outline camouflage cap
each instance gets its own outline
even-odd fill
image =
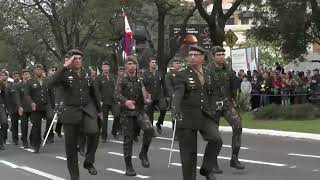
[[[127,56],[126,61],[127,62],[131,61],[132,62],[136,64],[138,64],[138,60],[137,60],[136,56],[130,55],[131,56]]]
[[[12,72],[12,76],[16,74],[19,74],[20,76],[20,72],[15,70],[15,71]]]
[[[39,64],[35,64],[34,67],[34,69],[44,69],[43,65]]]
[[[70,57],[74,55],[79,55],[83,56],[83,54],[80,50],[76,49],[72,49],[68,51],[66,55],[66,57]]]
[[[102,62],[102,65],[110,65],[110,62],[107,60],[106,60]]]
[[[30,74],[30,70],[26,68],[25,68],[20,71],[23,73],[29,72]]]

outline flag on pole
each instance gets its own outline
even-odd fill
[[[131,42],[132,44],[132,32],[128,21],[127,16],[124,12],[123,10],[125,25],[125,34],[124,41],[123,50],[125,53],[125,55],[131,55],[132,47]]]

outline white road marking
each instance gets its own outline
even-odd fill
[[[299,154],[292,153],[288,153],[289,156],[294,156],[307,157],[316,158],[320,158],[320,156],[313,155]]]
[[[160,137],[154,137],[157,139],[167,140],[172,141],[172,138]],[[233,146],[229,145],[223,145],[223,147],[231,148]],[[241,147],[241,149],[246,150],[250,149],[251,148],[245,147]]]
[[[125,171],[111,168],[108,168],[105,170],[117,173],[122,174],[124,175],[125,173]],[[135,177],[138,178],[143,179],[147,179],[152,178],[150,176],[146,176],[137,174]]]
[[[287,164],[274,163],[261,161],[250,160],[244,159],[239,159],[239,161],[250,163],[256,164],[260,164],[273,166],[282,167],[287,166]],[[218,159],[221,159],[230,160],[230,157],[228,157],[218,156]],[[168,148],[159,148],[162,150],[170,151],[170,149]],[[180,152],[179,150],[173,149],[173,152]],[[197,156],[203,157],[203,154],[199,154],[198,152]]]
[[[25,149],[24,147],[19,147],[22,149],[33,153],[34,151],[34,150],[29,148]]]
[[[58,156],[55,157],[58,159],[60,159],[66,161],[68,159],[66,157]]]
[[[29,167],[25,166],[19,166],[13,163],[7,161],[1,160],[0,159],[0,163],[10,166],[12,168],[17,169],[21,169],[43,177],[53,180],[66,180],[66,179],[58,177],[48,173]]]
[[[123,157],[124,155],[120,153],[114,152],[108,152],[108,154],[119,156]],[[132,156],[132,158],[137,158],[137,156]]]
[[[318,169],[315,169],[311,171],[315,172],[318,172],[320,170]]]
[[[114,143],[123,144],[123,142],[122,141],[112,140],[107,140]]]
[[[293,169],[297,167],[298,166],[292,166],[289,168]]]
[[[169,163],[174,166],[178,166],[181,167],[183,165],[180,163]],[[199,165],[198,167],[197,165],[197,169],[200,169]]]

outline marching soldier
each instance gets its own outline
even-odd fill
[[[132,165],[132,152],[133,140],[135,132],[136,127],[139,126],[144,132],[142,146],[139,156],[143,167],[148,168],[150,165],[147,154],[149,147],[151,143],[154,132],[152,125],[144,109],[145,104],[151,102],[148,98],[141,79],[137,75],[137,61],[136,57],[132,56],[127,56],[125,65],[126,73],[123,77],[118,79],[116,88],[115,93],[115,97],[121,104],[121,123],[123,130],[124,140],[123,146],[124,156],[126,168],[126,176],[135,176],[136,173]]]
[[[41,142],[41,133],[42,117],[48,121],[52,122],[51,99],[51,93],[49,88],[48,81],[44,77],[44,67],[40,64],[34,64],[34,77],[26,82],[25,92],[25,96],[28,102],[31,106],[31,116],[32,128],[30,134],[30,144],[34,149],[34,153],[39,153]]]
[[[24,148],[28,148],[29,147],[28,142],[28,123],[31,116],[31,106],[27,101],[26,97],[25,96],[25,90],[26,82],[31,79],[30,71],[27,69],[22,69],[22,80],[18,85],[18,91],[20,99],[20,110],[22,107],[23,111],[21,119],[21,129],[23,146]]]
[[[102,142],[105,143],[108,135],[108,117],[109,111],[112,111],[112,116],[113,114],[114,118],[112,129],[112,134],[116,140],[117,138],[118,140],[118,131],[120,127],[120,118],[119,120],[120,112],[119,106],[118,104],[115,100],[113,96],[115,87],[116,80],[116,76],[110,73],[110,65],[109,61],[104,61],[101,66],[103,73],[97,76],[95,80],[98,87],[102,102],[103,121],[102,124],[102,133],[101,131]]]
[[[240,116],[235,107],[234,99],[236,96],[236,83],[237,79],[233,70],[228,67],[225,60],[225,50],[219,46],[215,46],[212,50],[212,62],[209,63],[208,68],[210,72],[213,87],[213,94],[211,102],[213,107],[217,106],[218,103],[223,103],[222,109],[221,107],[216,114],[218,119],[218,121],[222,115],[232,128],[233,132],[232,137],[232,157],[230,161],[230,166],[237,169],[243,169],[246,167],[238,161],[238,157],[241,145],[241,141],[242,127],[241,120]],[[214,168],[215,173],[222,173],[222,172],[217,163]]]
[[[154,112],[158,107],[160,114],[158,120],[156,124],[157,130],[160,135],[162,131],[161,126],[163,123],[165,116],[167,107],[163,92],[164,92],[163,84],[164,84],[163,80],[160,73],[157,69],[157,62],[155,58],[150,58],[149,63],[149,69],[142,74],[143,81],[144,87],[145,85],[147,92],[151,95],[151,99],[152,103],[147,106],[147,114],[149,117],[151,121],[152,125],[153,125],[154,116]]]
[[[12,76],[12,80],[13,78],[14,82],[8,82],[6,90],[6,95],[7,109],[10,115],[11,121],[11,128],[13,144],[18,146],[18,133],[19,119],[21,115],[22,117],[23,110],[21,106],[20,105],[20,101],[19,92],[17,91],[18,87],[18,84],[20,80],[20,73],[17,71],[13,71]],[[23,131],[22,138],[24,143],[25,143],[27,135],[26,133],[25,135],[25,131]],[[25,126],[29,125],[22,121],[21,124],[21,131]]]
[[[63,125],[65,136],[65,144],[68,169],[72,180],[79,180],[79,173],[77,148],[79,135],[82,133],[86,133],[87,149],[83,166],[83,167],[88,169],[89,174],[96,175],[97,171],[93,165],[95,160],[95,155],[99,139],[97,118],[102,116],[101,111],[100,100],[98,97],[98,91],[96,86],[93,82],[89,69],[84,69],[82,66],[82,59],[83,55],[81,51],[74,49],[68,52],[64,63],[64,67],[53,76],[51,80],[52,85],[61,86],[63,93],[63,106],[59,117]]]
[[[0,82],[0,151],[3,150],[5,150],[6,137],[8,126],[8,121],[7,117],[5,103],[6,105],[5,98],[5,86],[3,82],[1,80]]]
[[[209,73],[203,66],[205,54],[205,50],[197,45],[191,45],[188,52],[189,58],[189,66],[176,74],[176,79],[175,90],[172,102],[173,107],[173,112],[177,121],[177,131],[179,138],[180,156],[182,164],[183,180],[196,180],[197,152],[197,132],[200,132],[204,140],[208,141],[205,151],[202,164],[200,171],[201,175],[205,176],[207,180],[216,180],[213,172],[212,171],[213,165],[215,164],[216,158],[222,146],[222,141],[218,130],[218,126],[209,102],[211,94],[211,80]]]
[[[3,96],[3,100],[5,104],[4,103],[3,109],[4,107],[3,113],[4,111],[5,118],[1,117],[3,119],[1,123],[1,131],[3,142],[3,144],[6,144],[6,142],[8,134],[7,129],[9,128],[8,121],[8,115],[6,111],[7,111],[6,102],[6,92],[7,86],[12,82],[8,81],[9,73],[8,71],[2,69],[0,78],[1,80],[1,91]]]
[[[179,71],[181,68],[181,64],[180,59],[175,58],[172,63],[172,70],[166,74],[165,78],[165,82],[167,95],[169,99],[168,102],[172,103],[171,102],[171,101],[174,91],[176,75]],[[172,115],[172,128],[174,128],[174,120]],[[175,138],[177,141],[178,137],[178,136],[176,136]]]

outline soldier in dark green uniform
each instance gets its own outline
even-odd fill
[[[165,117],[167,105],[166,106],[166,101],[164,95],[164,80],[161,76],[160,72],[157,69],[157,63],[156,59],[152,57],[149,61],[149,69],[145,71],[142,75],[143,81],[143,83],[146,88],[147,92],[151,95],[151,99],[152,103],[147,106],[147,113],[151,121],[151,122],[153,126],[154,115],[154,111],[158,108],[160,114],[157,122],[156,125],[158,133],[161,134],[162,130],[161,131],[161,126],[163,123]]]
[[[3,150],[5,150],[5,146],[4,145],[6,141],[6,137],[8,126],[8,119],[7,117],[5,103],[6,105],[5,98],[5,87],[4,83],[0,80],[0,151]]]
[[[139,157],[141,161],[143,167],[148,168],[150,165],[147,154],[149,147],[151,143],[154,132],[152,125],[146,113],[144,108],[145,104],[150,103],[150,99],[146,96],[146,92],[142,83],[142,79],[137,76],[137,61],[136,57],[132,56],[127,56],[125,65],[126,73],[123,77],[118,79],[115,92],[115,99],[121,103],[121,123],[123,130],[124,140],[123,146],[124,156],[126,167],[126,175],[135,177],[136,173],[132,165],[132,149],[133,143],[134,131],[137,127],[141,128],[144,132],[143,136],[143,140],[141,150]]]
[[[34,69],[34,76],[31,80],[27,81],[25,89],[25,96],[27,100],[27,101],[29,105],[30,103],[32,112],[31,113],[31,117],[32,127],[29,140],[30,140],[30,144],[34,149],[35,153],[39,153],[40,146],[41,142],[41,132],[42,118],[46,119],[46,120],[51,122],[52,121],[52,117],[51,110],[52,109],[50,99],[51,101],[51,93],[48,85],[48,81],[45,80],[43,75],[44,69],[43,71],[43,66],[40,64],[35,64]]]
[[[52,85],[61,86],[63,93],[63,106],[59,117],[63,125],[65,136],[65,145],[68,169],[72,180],[79,180],[79,173],[77,147],[80,133],[86,133],[87,149],[83,166],[88,170],[89,174],[96,175],[98,171],[94,168],[93,164],[95,160],[95,155],[99,139],[97,117],[102,118],[100,100],[98,97],[98,90],[90,75],[90,70],[82,68],[82,59],[83,55],[81,51],[74,49],[67,52],[65,60],[64,67],[57,71],[57,73],[52,77],[51,81]]]
[[[13,71],[12,76],[13,82],[8,82],[6,90],[6,95],[7,109],[11,118],[11,128],[13,144],[16,145],[18,145],[18,133],[19,119],[23,112],[22,106],[21,108],[20,106],[20,99],[18,89],[18,84],[20,80],[20,73],[17,71]],[[22,121],[20,125],[21,125],[21,130],[22,130],[24,126],[29,125]],[[22,139],[23,137],[25,142],[26,138],[27,134],[22,134]]]
[[[216,114],[219,121],[221,116],[224,117],[229,124],[232,128],[233,132],[232,139],[232,157],[230,161],[230,166],[237,169],[243,169],[246,167],[238,161],[238,157],[241,145],[241,140],[242,128],[241,119],[239,114],[235,107],[234,99],[236,96],[236,84],[237,78],[233,70],[228,67],[225,60],[225,51],[221,46],[216,46],[212,48],[212,62],[209,62],[208,67],[211,77],[213,88],[213,94],[211,102],[213,107],[217,108],[217,106],[223,102],[223,106],[218,110]],[[222,170],[220,170],[218,164],[216,164],[213,170],[217,173],[222,173]]]
[[[31,79],[30,71],[27,69],[22,69],[22,73],[21,71],[22,76],[22,80],[18,85],[18,89],[20,100],[20,107],[22,107],[23,111],[23,113],[21,117],[21,130],[23,146],[24,148],[28,148],[29,147],[28,142],[28,123],[31,116],[31,106],[27,101],[26,97],[25,96],[25,90],[26,82]]]
[[[103,72],[99,75],[97,76],[95,80],[97,84],[102,101],[103,122],[102,123],[102,133],[101,131],[102,142],[105,143],[108,135],[108,119],[109,111],[111,111],[114,118],[113,124],[111,132],[115,139],[118,139],[118,131],[120,127],[120,117],[119,119],[120,113],[119,104],[115,101],[114,96],[113,97],[115,86],[116,80],[116,76],[111,73],[110,70],[110,65],[109,61],[104,61],[101,67]]]
[[[179,58],[175,58],[172,63],[172,70],[166,74],[165,79],[166,95],[168,99],[167,101],[170,103],[171,103],[172,98],[174,91],[176,75],[179,71],[181,68],[181,60]],[[172,128],[174,128],[174,120],[172,117]],[[175,139],[178,140],[178,136],[176,136]]]
[[[188,67],[180,71],[176,75],[176,81],[172,104],[173,113],[177,121],[177,131],[179,138],[180,157],[181,159],[183,176],[183,180],[196,180],[197,152],[197,133],[200,132],[204,140],[208,141],[205,151],[202,164],[200,171],[201,175],[205,176],[207,180],[216,180],[212,169],[214,164],[222,146],[222,141],[218,130],[218,126],[215,118],[214,117],[214,111],[211,109],[209,101],[212,93],[210,87],[211,82],[209,73],[203,66],[205,54],[205,50],[197,45],[191,45],[188,53],[189,57],[189,63]]]

